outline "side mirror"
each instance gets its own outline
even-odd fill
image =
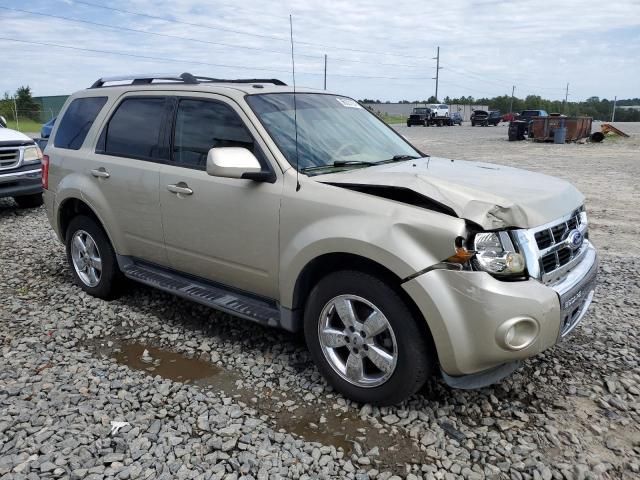
[[[208,175],[227,178],[250,179],[260,181],[266,181],[267,175],[270,179],[272,175],[270,172],[263,172],[259,162],[252,152],[245,148],[235,147],[220,147],[210,149],[207,156],[206,170]]]

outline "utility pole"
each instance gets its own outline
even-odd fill
[[[567,83],[566,88],[565,98],[563,108],[563,113],[566,113],[566,108],[568,99],[569,91],[569,83]]]
[[[511,100],[510,105],[509,112],[510,114],[513,113],[513,105],[514,97],[515,85],[513,85],[512,88]]]
[[[328,89],[327,88],[327,54],[325,54],[324,57],[324,90]]]
[[[443,68],[439,66],[439,60],[440,56],[439,54],[440,48],[438,45],[437,50],[437,56],[432,58],[436,60],[436,76],[432,78],[436,80],[436,84],[435,93],[436,101],[438,101],[438,92],[439,74],[439,70]]]
[[[613,111],[612,112],[611,122],[614,122],[615,116],[616,107],[617,101],[617,96],[615,96],[614,99]]]

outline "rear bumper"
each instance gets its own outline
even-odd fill
[[[0,171],[0,198],[5,197],[11,197],[41,193],[43,189],[41,181],[42,171],[40,166],[36,165],[22,167],[11,171]]]
[[[403,287],[416,303],[428,324],[434,339],[441,367],[445,375],[445,379],[473,375],[469,379],[475,388],[481,384],[480,378],[492,383],[502,378],[496,373],[509,374],[517,362],[535,355],[555,344],[570,332],[584,317],[593,297],[598,260],[595,248],[591,251],[560,285],[549,287],[535,279],[513,282],[501,281],[484,272],[433,270],[404,283]],[[464,378],[456,378],[451,383],[465,384]]]

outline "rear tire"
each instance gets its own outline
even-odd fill
[[[65,238],[67,258],[74,281],[80,288],[90,295],[104,299],[113,299],[119,294],[119,289],[122,284],[123,276],[118,267],[116,255],[103,228],[90,217],[79,215],[72,219],[66,232]]]
[[[43,203],[43,197],[42,193],[37,193],[39,194],[34,194],[18,196],[14,197],[15,202],[17,203],[20,208],[35,208],[41,206]]]
[[[375,276],[364,272],[345,270],[327,275],[313,288],[305,306],[304,325],[305,339],[313,360],[324,377],[338,392],[355,401],[377,405],[391,405],[403,401],[421,388],[434,369],[435,361],[426,330],[422,319],[416,318],[403,300],[393,288]]]

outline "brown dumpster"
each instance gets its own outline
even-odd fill
[[[566,129],[566,142],[573,142],[590,136],[592,125],[592,117],[572,117],[550,116],[548,117],[534,117],[530,126],[531,136],[535,141],[548,142],[554,141],[554,131],[559,128],[564,126]]]

